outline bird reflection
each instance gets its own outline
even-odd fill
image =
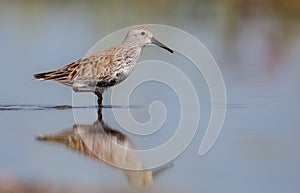
[[[135,149],[134,145],[127,136],[118,131],[113,129],[102,120],[102,109],[98,108],[98,119],[93,124],[85,125],[76,124],[71,128],[69,128],[55,135],[41,135],[37,137],[38,140],[52,142],[65,145],[70,149],[90,158],[97,161],[103,162],[122,171],[126,175],[129,182],[132,186],[139,189],[148,187],[152,185],[155,176],[170,166],[170,165],[154,170],[147,170],[143,169],[143,165],[138,153]]]

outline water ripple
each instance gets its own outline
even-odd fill
[[[26,111],[45,110],[60,110],[79,109],[96,109],[99,107],[96,105],[84,106],[80,106],[62,105],[46,105],[28,104],[0,104],[0,111]],[[103,108],[111,109],[114,108],[126,109],[129,108],[139,108],[142,106],[131,106],[113,105],[104,105]]]

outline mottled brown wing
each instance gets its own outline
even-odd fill
[[[43,73],[35,74],[34,77],[39,80],[50,80],[59,82],[64,83],[68,82],[69,84],[75,80],[91,81],[96,80],[102,80],[104,81],[109,78],[111,73],[109,69],[113,62],[113,55],[105,55],[105,50],[93,54],[87,57],[78,60],[62,68],[56,70]]]
[[[39,80],[51,80],[60,82],[61,81],[66,81],[71,79],[76,76],[77,73],[78,75],[78,70],[80,66],[80,60],[78,60],[60,69],[43,73],[35,74],[34,77]]]

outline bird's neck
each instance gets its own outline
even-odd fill
[[[137,42],[137,41],[133,39],[128,36],[126,36],[122,43],[123,46],[126,47],[142,48],[145,46],[139,44],[139,42]]]
[[[132,41],[127,38],[125,38],[121,45],[121,46],[127,50],[127,54],[129,54],[135,58],[136,58],[136,60],[139,58],[141,51],[143,47],[136,43]]]
[[[139,46],[129,46],[127,49],[127,50],[126,54],[132,57],[133,60],[136,61],[139,59],[141,52],[142,48]]]
[[[137,61],[139,58],[141,51],[144,46],[142,46],[136,41],[129,36],[127,35],[121,45],[121,46],[127,50],[127,53],[126,54],[130,55],[133,59],[134,57],[134,61]]]

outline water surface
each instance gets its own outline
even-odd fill
[[[192,1],[183,1],[155,4],[143,2],[122,3],[115,1],[66,2],[54,1],[29,2],[0,1],[0,55],[1,61],[0,82],[1,94],[0,98],[1,146],[0,173],[1,177],[11,176],[22,181],[33,182],[37,179],[59,185],[102,187],[120,187],[131,188],[125,175],[119,171],[69,150],[62,146],[39,142],[35,139],[38,134],[56,134],[75,124],[71,108],[61,109],[51,108],[60,105],[72,105],[72,89],[55,83],[45,83],[33,80],[34,73],[57,68],[68,64],[84,55],[100,38],[120,28],[142,23],[160,23],[178,27],[190,33],[202,41],[216,58],[224,77],[228,98],[227,115],[220,137],[209,153],[199,158],[197,153],[209,119],[210,109],[208,91],[203,77],[193,73],[192,69],[186,71],[199,86],[197,90],[200,97],[201,115],[198,131],[191,144],[174,162],[173,166],[155,178],[151,188],[192,192],[248,193],[257,192],[299,192],[299,165],[300,160],[299,139],[300,134],[299,125],[299,70],[300,30],[298,10],[299,6],[295,1],[293,7],[284,2],[281,6],[270,3],[260,4],[208,3]],[[132,104],[142,107],[131,109],[137,120],[144,122],[149,120],[148,106],[152,101],[159,100],[163,102],[168,110],[168,116],[165,123],[158,133],[147,137],[131,135],[122,129],[115,120],[111,108],[103,108],[103,119],[113,128],[127,135],[136,147],[140,149],[154,147],[166,141],[176,130],[180,112],[178,100],[170,88],[162,84],[151,82],[140,87],[133,93]],[[79,109],[92,124],[97,118],[97,108],[93,107]],[[155,58],[162,51],[155,48],[145,48],[142,58]],[[104,96],[104,103],[108,105],[125,105],[123,104],[109,104],[110,90]],[[158,93],[153,96],[146,93]],[[122,107],[114,110],[121,111]]]

